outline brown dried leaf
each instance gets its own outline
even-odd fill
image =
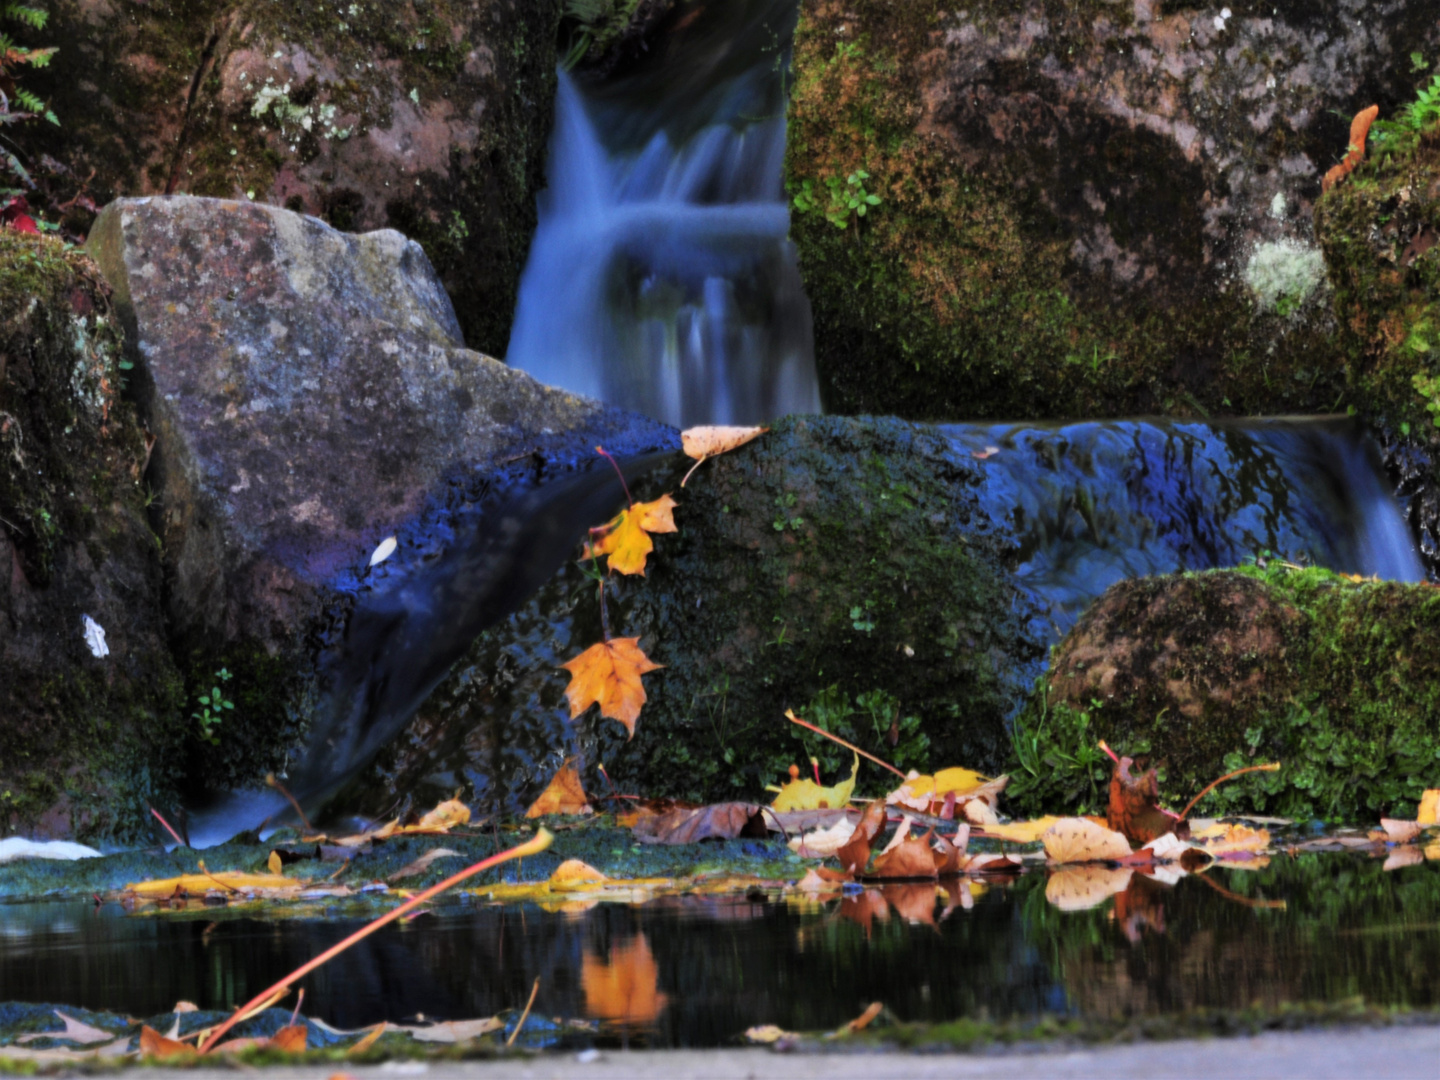
[[[937,876],[934,856],[930,846],[933,830],[923,836],[905,839],[899,845],[877,857],[873,871],[864,876],[868,878],[899,880],[934,880]]]
[[[837,850],[842,869],[857,874],[863,872],[869,862],[872,843],[884,826],[887,812],[884,799],[872,801],[865,809],[849,842]]]
[[[731,802],[690,809],[682,809],[643,818],[636,823],[632,831],[642,843],[674,845],[692,843],[707,839],[728,839],[743,836],[768,836],[762,808],[754,804]]]

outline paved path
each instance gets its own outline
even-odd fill
[[[329,1080],[339,1071],[360,1080],[739,1080],[995,1080],[1098,1078],[1102,1080],[1184,1080],[1203,1077],[1224,1080],[1351,1080],[1374,1076],[1387,1080],[1437,1080],[1440,1076],[1440,1026],[1265,1034],[1251,1038],[1171,1041],[1058,1052],[1001,1052],[975,1055],[878,1053],[779,1054],[763,1049],[573,1053],[486,1062],[442,1063],[397,1062],[342,1071],[341,1067],[275,1068],[264,1070],[264,1080]],[[125,1071],[126,1080],[235,1080],[235,1071],[203,1069],[169,1070],[135,1069]]]

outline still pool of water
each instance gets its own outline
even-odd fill
[[[834,1028],[877,999],[906,1021],[941,1021],[964,1017],[1027,1021],[1048,1015],[1111,1019],[1171,1014],[1196,1007],[1241,1008],[1362,998],[1372,1006],[1440,1007],[1440,861],[1386,869],[1378,859],[1349,854],[1274,857],[1259,869],[1216,868],[1169,885],[1139,874],[1096,868],[1084,889],[1036,869],[1009,880],[890,886],[823,901],[777,892],[721,897],[678,896],[637,905],[600,904],[547,912],[534,904],[495,906],[467,896],[368,939],[303,981],[305,1014],[348,1029],[385,1020],[475,1018],[522,1006],[538,976],[537,1016],[597,1021],[602,1032],[652,1046],[705,1047],[729,1044],[750,1025],[770,1023],[798,1031]],[[235,913],[128,913],[116,904],[46,902],[0,905],[0,1000],[55,1003],[137,1016],[164,1013],[179,999],[220,1010],[240,1003],[358,927],[362,919],[343,917],[252,918]],[[1095,907],[1071,912],[1078,896]]]

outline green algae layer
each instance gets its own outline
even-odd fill
[[[1103,801],[1110,763],[1094,749],[1097,739],[1160,769],[1162,794],[1176,808],[1224,773],[1250,765],[1278,761],[1279,771],[1251,774],[1221,786],[1200,804],[1199,813],[1251,811],[1296,818],[1372,822],[1382,815],[1413,819],[1420,793],[1440,785],[1440,591],[1429,585],[1357,582],[1320,569],[1295,570],[1275,565],[1124,581],[1108,590],[1053,651],[1051,673],[1016,723],[1011,807],[1018,812],[1096,807]]]
[[[1386,131],[1371,140],[1368,160],[1321,199],[1315,212],[1316,229],[1329,269],[1348,371],[1357,404],[1368,415],[1384,418],[1392,428],[1434,445],[1440,425],[1440,123],[1433,123],[1425,131]]]
[[[0,826],[46,835],[115,836],[133,831],[148,803],[172,798],[184,758],[183,685],[166,645],[161,607],[161,575],[157,542],[146,520],[146,495],[141,478],[148,451],[132,406],[119,395],[125,378],[119,326],[110,305],[109,290],[89,258],[55,240],[0,230],[0,577]],[[85,638],[86,618],[104,632],[108,655],[96,656]]]
[[[763,790],[815,756],[827,783],[850,772],[851,753],[786,721],[787,708],[904,767],[959,763],[982,769],[1001,767],[1008,749],[1006,718],[1025,694],[1043,656],[1009,576],[1011,539],[991,524],[978,503],[979,464],[927,429],[895,420],[792,416],[756,442],[703,464],[682,490],[678,479],[693,462],[681,456],[669,476],[651,476],[634,495],[643,500],[672,491],[678,534],[659,534],[644,577],[614,578],[605,609],[611,636],[633,638],[663,668],[643,677],[647,697],[633,734],[592,708],[573,722],[563,699],[568,676],[556,666],[603,639],[596,585],[572,564],[516,614],[486,633],[383,755],[364,785],[375,809],[405,792],[421,807],[456,790],[483,805],[523,810],[567,755],[582,758],[586,790],[598,797],[609,790],[598,765],[624,793],[706,799],[768,799]],[[862,789],[883,784],[873,766],[862,765]]]
[[[883,412],[919,419],[999,419],[1155,415],[1251,415],[1333,411],[1343,399],[1343,373],[1320,289],[1257,303],[1252,291],[1216,276],[1202,243],[1203,213],[1216,183],[1166,138],[1066,102],[1048,102],[1054,86],[1038,72],[1067,44],[1094,59],[1142,47],[1128,37],[1128,5],[1046,3],[1051,35],[1033,47],[1013,26],[1019,58],[995,63],[985,72],[985,91],[1028,102],[1064,129],[1057,145],[1037,135],[993,151],[984,169],[962,159],[969,133],[950,133],[926,93],[970,94],[943,85],[941,40],[956,7],[933,0],[804,0],[795,43],[786,184],[797,203],[791,226],[815,320],[817,361],[826,408],[844,413]],[[1094,226],[1162,269],[1145,287],[1123,285],[1075,260],[1087,208],[1055,205],[1091,190],[1107,191],[1105,217]],[[959,7],[983,37],[992,20],[1015,17],[1010,6],[973,0]]]

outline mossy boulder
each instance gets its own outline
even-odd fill
[[[934,430],[893,420],[796,417],[784,419],[762,439],[702,465],[683,489],[678,484],[689,459],[645,481],[636,498],[673,492],[679,533],[659,535],[644,577],[620,578],[606,603],[611,634],[632,637],[664,668],[644,677],[648,697],[632,740],[621,725],[590,712],[572,724],[563,698],[567,677],[555,667],[604,635],[595,584],[571,564],[521,610],[483,635],[361,783],[376,806],[398,792],[419,803],[459,788],[467,799],[493,807],[523,810],[564,758],[581,756],[588,790],[603,795],[600,763],[622,792],[703,798],[754,797],[815,754],[827,781],[850,772],[851,754],[786,722],[787,708],[906,768],[944,762],[997,769],[1007,757],[1006,721],[1037,674],[1044,647],[1032,629],[1033,610],[1009,577],[1015,545],[980,505],[980,463]]]
[[[1020,738],[1040,735],[1042,775],[1017,767],[1037,803],[1072,783],[1078,744],[1104,738],[1117,750],[1162,766],[1162,793],[1181,804],[1218,776],[1245,765],[1280,762],[1279,772],[1251,775],[1221,787],[1204,805],[1203,811],[1246,809],[1294,817],[1371,822],[1380,814],[1411,816],[1422,790],[1440,785],[1440,592],[1428,585],[1357,581],[1318,569],[1298,570],[1273,562],[1266,567],[1140,579],[1115,585],[1092,607],[1054,651],[1046,686],[1016,722]],[[1079,778],[1088,784],[1109,772],[1095,762],[1099,776]]]
[[[0,229],[0,825],[32,836],[110,838],[135,835],[148,805],[172,806],[185,765],[188,734],[183,683],[168,649],[163,614],[160,553],[146,516],[147,492],[141,480],[149,450],[134,407],[120,396],[127,374],[109,288],[90,259],[56,240]]]
[[[314,214],[347,231],[396,227],[422,243],[453,297],[468,341],[476,349],[503,354],[535,215],[553,99],[560,0],[438,0],[341,4],[260,0],[55,0],[47,29],[28,36],[61,49],[49,68],[26,79],[28,86],[52,104],[61,126],[30,125],[21,142],[60,203],[82,183],[96,204],[124,195],[175,193],[255,199]]]
[[[1309,223],[1322,172],[1345,151],[1347,116],[1376,100],[1386,107],[1410,96],[1410,52],[1434,52],[1440,33],[1428,4],[1391,2],[1357,23],[1342,0],[1302,4],[1231,4],[1226,13],[1182,4],[967,0],[803,0],[796,39],[788,164],[788,188],[799,199],[792,230],[815,315],[817,357],[827,408],[935,418],[1097,417],[1130,414],[1213,415],[1333,411],[1345,404],[1343,356],[1334,344],[1322,264]]]

